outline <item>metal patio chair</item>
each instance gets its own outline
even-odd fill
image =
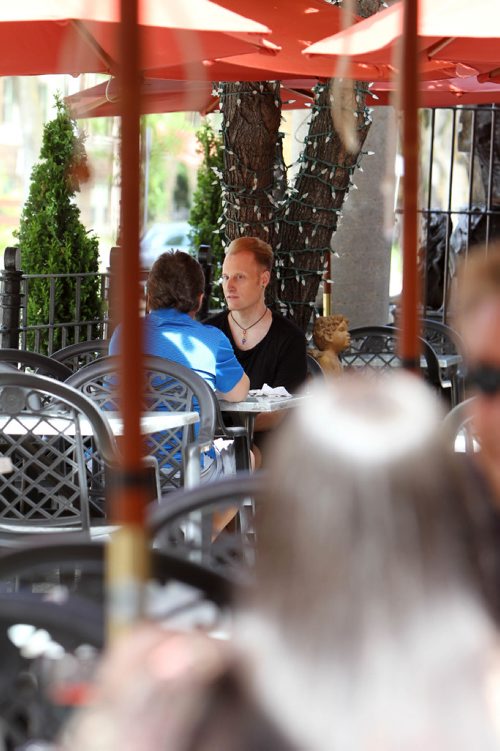
[[[476,397],[472,397],[455,406],[446,416],[443,423],[443,428],[444,434],[450,445],[454,450],[460,453],[472,454],[476,452],[480,451],[480,443],[475,433],[471,415],[470,414],[470,407]]]
[[[350,329],[351,345],[340,354],[340,360],[345,369],[362,369],[366,371],[379,372],[404,366],[398,350],[398,330],[390,326],[367,326]],[[430,344],[420,336],[421,351],[422,353],[420,366],[426,380],[437,390],[441,391],[441,383],[437,356]]]
[[[89,532],[91,525],[90,501],[95,495],[104,496],[105,473],[116,464],[116,451],[114,439],[106,419],[89,399],[68,385],[47,377],[14,371],[0,371],[0,455],[5,465],[0,476],[0,533],[8,538],[13,534],[25,534],[66,529],[70,528]],[[92,447],[97,447],[102,463],[96,473]]]
[[[0,587],[23,580],[24,590],[0,594],[0,659],[2,666],[0,678],[0,743],[4,740],[5,748],[18,748],[29,740],[54,741],[69,713],[72,693],[78,701],[78,692],[85,688],[87,657],[89,673],[104,642],[104,613],[105,547],[101,541],[90,541],[77,535],[61,534],[56,538],[52,536],[42,543],[36,540],[0,556]],[[233,598],[234,582],[223,574],[203,567],[194,562],[155,549],[151,555],[151,568],[146,614],[170,628],[182,627],[219,629],[229,624]],[[72,686],[71,681],[57,685],[53,676],[51,685],[46,676],[63,675],[66,661],[72,666],[77,661],[80,668],[79,685]],[[21,651],[42,628],[45,633],[46,653],[39,649],[31,659]],[[55,573],[66,577],[63,593]],[[53,646],[58,645],[58,656],[56,662],[50,657]],[[73,584],[68,588],[69,575],[73,576]],[[11,628],[23,624],[17,631]]]
[[[48,601],[45,595],[18,592],[11,594],[0,594],[0,660],[2,664],[2,674],[0,678],[0,744],[3,749],[38,748],[37,741],[45,748],[44,742],[53,741],[71,709],[53,701],[56,692],[62,692],[65,688],[60,680],[56,682],[56,671],[63,662],[73,664],[85,654],[88,660],[102,648],[104,632],[102,608],[89,601],[73,596],[58,601]],[[34,647],[38,638],[38,649],[31,653],[31,643]],[[59,656],[57,661],[52,656],[56,650]]]
[[[319,362],[316,360],[310,352],[306,353],[307,365],[307,373],[309,378],[325,378],[325,373]]]
[[[213,482],[163,497],[149,507],[147,523],[151,537],[156,548],[182,558],[198,562],[206,568],[223,573],[240,583],[249,581],[256,554],[255,514],[256,506],[265,492],[266,476],[263,472],[240,472],[235,475],[223,478]]]
[[[146,439],[146,445],[149,455],[155,457],[159,466],[160,491],[164,493],[183,486],[188,478],[198,476],[203,453],[208,451],[213,445],[214,438],[217,433],[219,418],[216,398],[208,383],[192,370],[174,362],[156,356],[145,356],[143,360],[145,376],[144,391],[142,398],[143,412],[180,412],[199,411],[199,424],[179,426],[149,434]],[[82,368],[67,379],[67,383],[79,389],[103,410],[119,410],[118,358],[109,356],[99,359]],[[200,478],[204,479],[204,469]]]
[[[46,595],[58,589],[62,581],[71,589],[71,593],[103,607],[105,600],[105,562],[106,546],[103,539],[90,540],[86,535],[74,533],[62,533],[39,538],[25,539],[22,544],[2,551],[0,555],[0,584],[6,592],[17,590],[21,581],[21,590],[30,593],[42,590]],[[175,554],[169,550],[152,549],[150,553],[150,579],[162,587],[173,582],[179,582],[198,590],[198,596],[208,600],[222,608],[227,607],[231,602],[235,581],[228,570],[217,572],[194,561]]]
[[[71,372],[75,372],[92,362],[108,354],[109,340],[90,340],[80,342],[66,346],[58,350],[51,355],[51,359],[64,364]]]
[[[431,345],[437,355],[460,356],[463,350],[461,338],[459,334],[447,325],[441,322],[430,319],[421,319],[422,335],[427,342]],[[446,367],[440,367],[440,375],[441,385],[445,393],[449,388],[450,396],[450,402],[452,408],[464,400],[465,396],[465,382],[463,370],[461,361]]]
[[[0,363],[10,365],[23,372],[30,372],[49,377],[61,381],[65,381],[72,372],[66,365],[40,353],[24,350],[10,348],[0,349]]]

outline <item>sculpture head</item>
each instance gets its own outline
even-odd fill
[[[350,343],[350,336],[348,328],[349,322],[347,318],[339,314],[316,318],[313,330],[313,337],[315,345],[321,350],[332,350],[337,354],[347,348]]]

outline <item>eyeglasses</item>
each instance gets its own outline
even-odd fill
[[[484,395],[492,396],[500,392],[500,367],[493,366],[484,364],[480,364],[468,372],[468,382]]]

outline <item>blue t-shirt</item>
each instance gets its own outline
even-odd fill
[[[231,344],[225,334],[215,327],[199,323],[187,314],[172,308],[157,309],[146,316],[143,323],[143,354],[157,356],[178,363],[195,371],[216,390],[223,394],[229,392],[242,378],[244,370],[236,358]],[[119,355],[121,330],[119,325],[112,335],[109,346],[109,355]],[[155,434],[150,448],[157,457],[162,468],[164,452],[158,448],[162,434]],[[179,452],[175,458],[178,463],[182,460]],[[206,455],[214,457],[213,448]],[[196,399],[192,407],[197,408]],[[204,467],[204,456],[200,462]],[[197,434],[198,426],[194,426]]]
[[[215,389],[223,394],[235,387],[244,374],[244,370],[236,358],[231,344],[225,334],[215,327],[199,323],[187,314],[171,308],[154,310],[144,318],[144,353],[161,357],[178,363],[195,371]],[[111,338],[109,348],[109,355],[116,355],[119,351],[120,326],[116,329]]]

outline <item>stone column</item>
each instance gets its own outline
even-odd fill
[[[393,225],[395,147],[395,110],[391,107],[375,107],[373,114],[373,122],[363,149],[375,154],[363,156],[361,164],[363,172],[356,170],[352,178],[358,190],[351,189],[342,211],[343,215],[338,229],[332,239],[332,248],[336,254],[332,258],[332,312],[346,315],[352,328],[357,326],[386,324],[388,319],[391,242],[391,229]]]

